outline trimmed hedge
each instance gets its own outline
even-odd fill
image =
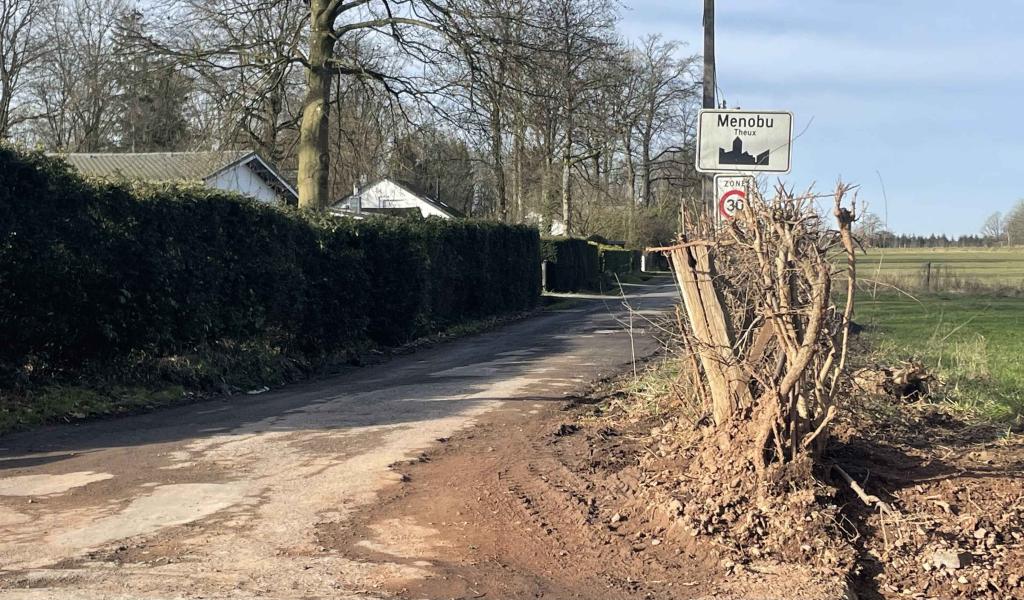
[[[640,270],[640,251],[600,244],[585,239],[569,238],[546,238],[541,241],[541,258],[548,261],[547,272],[547,289],[556,292],[572,292],[584,290],[600,290],[606,281],[607,276],[622,275]]]
[[[622,275],[639,270],[639,260],[637,251],[624,249],[624,248],[613,246],[599,246],[599,253],[602,273]]]
[[[138,354],[168,357],[202,344],[225,340],[266,340],[288,351],[323,354],[354,348],[369,341],[391,346],[460,322],[535,307],[539,296],[540,242],[535,228],[466,221],[376,219],[359,221],[279,209],[209,189],[170,187],[136,189],[84,181],[59,160],[0,147],[0,341],[0,376],[37,369],[73,369],[91,361]]]
[[[572,292],[588,289],[599,289],[601,280],[601,264],[597,245],[582,239],[570,238],[546,238],[541,241],[541,259],[547,261],[547,289],[556,292]]]
[[[368,332],[373,340],[388,345],[400,344],[426,332],[437,331],[458,323],[535,306],[540,294],[539,240],[535,229],[478,221],[384,219],[361,222],[356,226],[369,278],[373,283],[374,291],[368,316]],[[404,314],[409,318],[395,318]]]

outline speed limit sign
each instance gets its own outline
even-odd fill
[[[745,208],[749,195],[755,184],[753,176],[716,175],[714,179],[716,194],[717,215],[720,220],[733,220],[739,212]]]

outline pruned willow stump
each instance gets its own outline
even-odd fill
[[[728,430],[732,450],[748,447],[751,460],[759,475],[772,462],[792,462],[802,454],[820,451],[837,408],[837,396],[846,383],[844,373],[856,275],[854,245],[850,227],[855,219],[855,199],[845,206],[851,187],[840,184],[831,196],[836,227],[827,227],[825,218],[816,208],[817,196],[809,194],[798,196],[780,186],[771,200],[754,195],[737,218],[716,231],[706,223],[694,224],[711,233],[698,240],[682,237],[677,245],[659,249],[670,257],[685,310],[683,347],[699,358],[691,363],[700,372],[697,381],[709,398],[710,412],[717,429]],[[842,310],[832,302],[833,283],[842,280],[846,287]]]

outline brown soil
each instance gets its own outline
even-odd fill
[[[591,417],[595,408],[547,406],[530,414],[522,404],[509,404],[473,428],[446,441],[439,450],[410,463],[395,465],[405,481],[353,522],[362,524],[348,529],[324,524],[318,532],[319,543],[363,561],[406,562],[427,572],[425,578],[392,582],[388,591],[407,598],[691,598],[827,599],[844,597],[845,583],[802,566],[766,561],[736,566],[709,541],[694,538],[637,459],[649,453],[646,423],[618,429]]]
[[[388,591],[405,598],[809,598],[971,598],[1024,599],[1024,440],[994,427],[968,424],[935,406],[878,400],[860,402],[837,427],[827,453],[828,464],[815,467],[795,465],[768,476],[783,502],[767,502],[746,483],[728,479],[744,477],[731,448],[722,446],[718,465],[698,427],[667,415],[633,414],[617,408],[608,413],[586,404],[534,408],[512,403],[413,462],[394,465],[404,481],[346,529],[325,524],[318,532],[321,544],[362,561],[402,563],[422,569],[422,578],[391,581]],[[870,493],[891,504],[897,514],[886,516],[868,506],[828,469],[839,464]]]
[[[932,404],[899,404],[886,399],[860,403],[835,433],[830,455],[870,492],[889,502],[898,513],[888,517],[868,508],[850,492],[840,496],[847,503],[844,511],[859,536],[853,541],[859,555],[856,583],[861,599],[896,598],[955,598],[1024,599],[1024,437],[994,425],[972,424]]]

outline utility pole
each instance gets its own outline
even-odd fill
[[[717,109],[716,93],[715,40],[715,0],[704,0],[703,26],[704,30],[704,47],[703,58],[704,62],[703,85],[703,109]],[[702,206],[712,220],[714,216],[715,203],[713,187],[713,175],[705,172],[702,176]]]
[[[717,108],[716,99],[715,41],[715,5],[714,0],[704,0],[704,13],[703,17],[704,37],[704,52],[703,97],[703,108],[710,109]]]

